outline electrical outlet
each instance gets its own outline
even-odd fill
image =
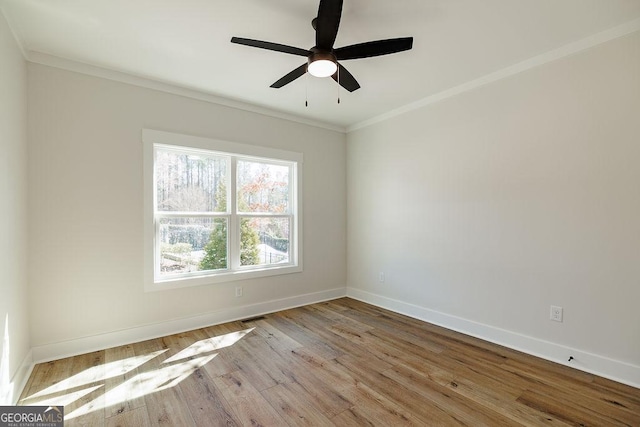
[[[561,322],[563,321],[563,308],[558,306],[551,306],[550,311],[550,320]]]
[[[384,272],[380,272],[379,275],[379,281],[380,283],[384,283],[385,281],[385,274]]]
[[[236,287],[235,290],[235,297],[242,297],[243,295],[243,288],[241,287]]]

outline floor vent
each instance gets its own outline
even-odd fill
[[[263,316],[259,316],[250,318],[246,319],[240,321],[243,323],[246,323],[260,320],[264,320],[266,318]]]

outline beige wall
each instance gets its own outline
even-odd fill
[[[346,148],[343,134],[179,96],[35,64],[28,64],[30,139],[29,163],[31,232],[29,265],[32,291],[31,336],[34,347],[206,314],[222,310],[335,289],[344,289],[346,284]],[[153,129],[271,147],[303,153],[304,265],[303,273],[175,290],[144,293],[143,286],[143,189],[141,131],[144,127]],[[235,299],[234,286],[244,286],[244,297]]]
[[[26,260],[27,250],[27,108],[26,63],[3,15],[0,10],[0,273],[0,405],[13,403],[16,393],[15,389],[21,386],[18,371],[28,355],[30,346],[29,339]]]
[[[422,313],[448,326],[460,325],[479,336],[487,332],[509,346],[523,348],[562,362],[577,349],[584,359],[572,362],[589,370],[608,373],[604,365],[610,363],[635,374],[636,378],[620,378],[640,385],[640,187],[640,33],[636,33],[349,134],[347,143],[348,221],[348,293]],[[549,321],[550,304],[564,307],[564,323]],[[378,272],[386,272],[385,283],[379,283]]]

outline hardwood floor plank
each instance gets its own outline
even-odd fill
[[[424,350],[415,353],[415,348],[411,348],[411,344],[406,342],[403,343],[393,340],[384,339],[382,335],[375,334],[375,331],[369,331],[363,335],[363,344],[371,353],[384,360],[392,365],[401,365],[408,366],[420,372],[428,371],[433,379],[438,378],[440,382],[447,382],[453,378],[453,369],[445,370],[434,364],[430,364],[428,359],[424,357]],[[435,353],[430,355],[435,359],[442,360],[441,357]],[[410,347],[413,351],[407,351]]]
[[[503,393],[500,390],[475,383],[468,378],[461,376],[455,378],[452,382],[445,385],[452,390],[452,391],[493,411],[500,414],[509,419],[515,424],[532,427],[537,426],[567,426],[568,424],[551,416],[540,412],[518,402],[513,397]]]
[[[240,425],[245,426],[277,426],[286,425],[285,421],[271,405],[266,400],[260,392],[253,387],[250,380],[240,371],[235,371],[214,379],[215,384],[232,407]]]
[[[262,391],[261,393],[270,404],[289,425],[296,426],[328,426],[332,425],[330,419],[325,416],[315,405],[311,398],[300,391],[298,387],[290,383],[283,383]]]
[[[344,336],[338,334],[330,329],[335,323],[308,316],[310,315],[300,310],[295,313],[295,317],[289,317],[288,322],[301,325],[302,331],[306,337],[305,348],[316,352],[317,354],[325,359],[334,359],[343,355],[351,355],[371,359],[375,358],[379,359],[375,363],[386,363],[384,354],[380,357],[350,338],[348,333],[343,334]],[[327,347],[325,343],[331,343],[331,351],[324,351]],[[374,363],[374,360],[369,360],[369,363]],[[276,321],[280,318],[276,316]],[[319,346],[318,343],[324,343]],[[270,320],[274,317],[269,317]]]
[[[640,408],[640,393],[635,393],[637,389],[627,385],[601,377],[595,376],[590,386],[591,387],[604,393],[610,393],[626,400],[635,407]],[[638,410],[639,414],[640,410]]]
[[[285,312],[278,312],[268,317],[270,323],[306,347],[312,349],[326,359],[331,359],[340,356],[345,353],[329,343],[318,340],[317,336],[314,334],[300,322]]]
[[[536,391],[525,391],[518,399],[517,401],[544,414],[557,418],[570,425],[581,426],[627,426],[631,425],[614,419],[610,414],[600,414],[587,408],[576,405],[556,396],[540,393]]]
[[[150,427],[151,423],[147,411],[145,407],[137,407],[139,408],[132,409],[125,412],[119,413],[106,419],[106,427]]]
[[[460,395],[453,390],[430,380],[428,378],[417,375],[410,370],[400,366],[396,366],[382,373],[386,377],[391,379],[424,398],[446,413],[453,413],[457,414],[457,418],[467,425],[488,426],[507,426],[512,425],[513,421],[473,400],[468,399]]]
[[[237,420],[233,410],[222,394],[217,388],[211,379],[203,369],[198,368],[194,372],[179,383],[178,387],[182,390],[186,404],[196,425],[199,426],[231,426],[240,425]]]
[[[341,325],[348,327],[350,330],[362,333],[372,330],[374,326],[343,315],[342,313],[333,311],[328,309],[321,304],[314,304],[300,308],[306,313],[318,319],[322,325],[336,326]]]
[[[276,351],[283,351],[285,352],[296,349],[301,348],[303,345],[290,337],[272,325],[265,318],[264,320],[260,320],[253,323],[256,327],[254,331],[256,335],[263,337],[268,344]]]
[[[161,371],[165,374],[162,379],[167,378],[166,383],[158,384],[162,387],[171,384],[181,390],[184,401],[196,426],[209,425],[238,425],[232,410],[203,367],[203,363],[207,363],[216,357],[212,354],[193,354],[188,351],[189,347],[198,341],[193,333],[186,332],[162,338],[169,350],[164,354],[169,357],[163,361]],[[190,356],[184,358],[180,355],[185,353]]]
[[[118,394],[118,398],[115,400],[113,405],[105,408],[105,415],[107,418],[145,406],[144,396],[136,396],[135,391],[137,384],[127,384],[137,381],[138,372],[137,365],[131,360],[136,358],[132,345],[126,345],[105,350],[104,360],[106,364],[110,365],[114,372],[118,374],[105,380],[105,393],[111,392]]]
[[[145,405],[149,417],[149,421],[152,426],[182,426],[187,427],[196,425],[186,404],[182,391],[179,387],[159,387],[149,391],[144,395]],[[158,354],[158,356],[153,358],[138,368],[138,372],[142,374],[147,373],[151,374],[163,368],[163,362],[168,358],[165,353],[169,350],[167,345],[162,340],[158,339],[132,344],[135,356],[147,356],[153,354]]]
[[[555,395],[561,396],[568,401],[603,412],[607,412],[614,408],[619,415],[619,419],[627,423],[640,425],[640,402],[629,393],[630,388],[626,389],[627,393],[620,393],[616,390],[601,386],[597,383],[590,383],[589,387],[585,387],[572,376],[554,372],[553,366],[546,369],[546,365],[554,365],[548,362],[543,365],[541,361],[534,361],[529,365],[522,361],[512,361],[504,368],[508,371],[535,378],[537,382],[544,385],[530,388],[547,394],[552,390]]]
[[[39,371],[44,368],[45,363],[36,364],[33,368],[28,379],[27,380],[21,394],[18,398],[18,402],[19,406],[23,402],[32,394],[31,391],[34,387],[34,385],[40,382],[42,375]]]
[[[262,354],[254,350],[251,345],[245,342],[234,345],[233,354],[238,356],[232,359],[238,370],[242,371],[250,378],[255,388],[259,391],[270,388],[278,384],[289,381],[288,377],[279,367],[273,357],[274,352],[267,345],[266,347],[270,349],[268,353]]]
[[[640,426],[640,390],[458,333],[348,298],[342,298],[241,321],[231,322],[56,361],[36,365],[21,396],[20,404],[64,405],[67,426],[208,426],[212,425],[313,426],[509,426]]]
[[[342,392],[346,398],[353,402],[354,406],[347,411],[344,411],[333,419],[335,424],[340,426],[342,421],[350,424],[354,422],[360,422],[364,425],[400,426],[423,425],[425,423],[409,411],[394,403],[372,388],[361,382],[357,382],[356,384],[345,389]]]
[[[344,411],[337,415],[331,419],[332,424],[336,426],[349,427],[375,426],[375,424],[364,416],[358,409],[354,407]]]
[[[71,378],[76,380],[67,386],[67,390],[88,389],[95,388],[91,393],[80,396],[77,400],[65,405],[65,425],[70,426],[101,426],[105,425],[105,393],[104,382],[107,376],[107,370],[105,366],[105,351],[99,351],[74,357],[71,372]],[[75,418],[69,418],[76,414]]]
[[[291,386],[296,389],[301,393],[310,397],[316,405],[326,417],[331,418],[352,406],[351,402],[345,398],[334,384],[324,381],[325,375],[321,370],[317,370],[307,369],[298,365],[293,365],[291,377]]]
[[[49,395],[56,392],[55,385],[60,382],[70,377],[71,369],[73,358],[60,359],[60,360],[43,363],[36,366],[32,374],[34,378],[33,381],[29,381],[30,385],[29,390],[25,389],[21,395],[20,401],[24,404],[29,404],[36,405],[39,403],[31,403],[40,396]]]
[[[338,359],[339,363],[351,372],[353,372],[358,376],[359,380],[372,388],[374,388],[384,397],[402,408],[404,412],[413,414],[420,419],[427,425],[437,424],[438,425],[465,425],[457,413],[448,414],[430,402],[426,401],[419,395],[403,386],[403,385],[384,375],[383,372],[379,372],[370,369],[360,361],[349,356],[343,356]]]
[[[344,312],[345,317],[360,319],[363,321],[369,321],[374,328],[369,332],[388,336],[386,337],[395,337],[397,341],[418,345],[429,351],[440,353],[447,347],[434,341],[435,335],[416,336],[409,331],[403,329],[390,318],[382,316],[370,316],[354,310],[348,310]]]
[[[213,360],[205,365],[204,368],[209,376],[213,378],[231,372],[239,368],[227,357],[227,353],[222,350],[219,345],[214,345],[213,347],[205,345],[199,355],[214,354],[215,356]],[[217,340],[222,339],[225,334],[215,334],[211,335],[208,330],[206,328],[192,331],[194,338],[199,342],[209,343],[211,339]]]
[[[298,364],[301,368],[310,370],[323,382],[333,385],[335,389],[339,391],[357,384],[357,380],[334,359],[327,360],[316,354],[311,350],[304,348],[300,348],[291,351],[291,358],[287,359],[292,363]]]

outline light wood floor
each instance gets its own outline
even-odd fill
[[[535,426],[640,426],[640,390],[545,361],[349,299],[345,298],[271,314],[261,319],[229,323],[42,364],[36,366],[22,396],[21,404],[65,405],[66,426],[143,426],[147,425],[196,426],[230,425],[249,426],[298,426],[402,425]]]

